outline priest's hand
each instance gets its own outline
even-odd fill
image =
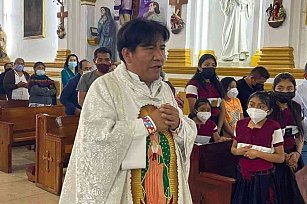
[[[162,114],[162,118],[165,120],[165,124],[167,125],[169,129],[175,130],[179,126],[180,122],[179,113],[178,109],[173,106],[172,106],[168,104],[162,104],[159,110]]]
[[[164,131],[168,130],[169,127],[168,126],[165,122],[166,120],[162,118],[162,114],[159,109],[157,109],[153,111],[149,116],[151,118],[155,125],[157,129],[155,130],[158,132]]]

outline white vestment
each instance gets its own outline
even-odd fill
[[[295,95],[296,96],[292,99],[301,105],[303,118],[302,123],[304,131],[304,141],[306,141],[307,143],[307,81],[305,78],[303,82],[303,83],[297,86]]]
[[[188,204],[192,203],[188,183],[190,156],[197,132],[195,122],[184,116],[178,107],[172,92],[168,85],[159,79],[153,82],[149,88],[145,83],[140,81],[137,75],[127,71],[126,66],[122,63],[114,71],[99,78],[92,84],[87,94],[82,110],[76,137],[64,182],[62,192],[60,199],[60,204],[73,204],[77,203],[92,204],[128,204],[132,203],[131,185],[131,169],[145,168],[146,160],[146,138],[149,134],[143,124],[142,119],[137,119],[141,107],[148,104],[152,104],[158,107],[162,104],[168,103],[173,106],[177,107],[180,112],[180,116],[182,125],[177,134],[173,133],[177,158],[178,186],[178,204]]]
[[[221,7],[223,12],[225,16],[225,20],[223,30],[223,34],[222,39],[223,43],[222,60],[232,60],[236,56],[242,54],[248,55],[247,38],[247,23],[253,12],[254,6],[254,0],[220,0]]]

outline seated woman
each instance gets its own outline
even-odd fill
[[[225,93],[223,101],[225,106],[226,111],[225,114],[225,119],[223,127],[224,132],[224,136],[230,137],[234,137],[234,131],[237,121],[243,118],[243,111],[240,100],[237,97],[238,93],[237,84],[236,80],[232,77],[226,77],[221,80],[221,83]]]
[[[30,97],[29,100],[29,107],[33,107],[46,106],[56,105],[56,89],[54,81],[50,79],[50,78],[46,76],[45,71],[46,65],[42,62],[36,62],[34,65],[33,70],[34,68],[34,73],[30,78],[28,88]]]
[[[61,75],[62,87],[65,87],[69,80],[75,76],[78,72],[78,68],[77,66],[79,62],[77,55],[73,54],[71,54],[67,56],[64,66],[63,70],[61,71]]]
[[[194,110],[189,114],[189,118],[191,118],[196,124],[199,136],[210,137],[210,140],[208,137],[209,142],[225,141],[229,138],[221,137],[220,136],[217,130],[217,126],[214,121],[210,119],[211,117],[211,106],[209,100],[205,98],[201,98],[196,101],[196,102],[194,106]]]

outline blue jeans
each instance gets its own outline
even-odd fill
[[[302,156],[303,161],[304,165],[307,165],[307,142],[305,141],[304,140],[304,144],[301,156]]]

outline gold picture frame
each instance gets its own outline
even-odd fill
[[[46,0],[24,0],[24,28],[24,38],[44,38],[45,36],[45,28],[46,30],[45,21],[46,21],[45,16],[46,5]]]

